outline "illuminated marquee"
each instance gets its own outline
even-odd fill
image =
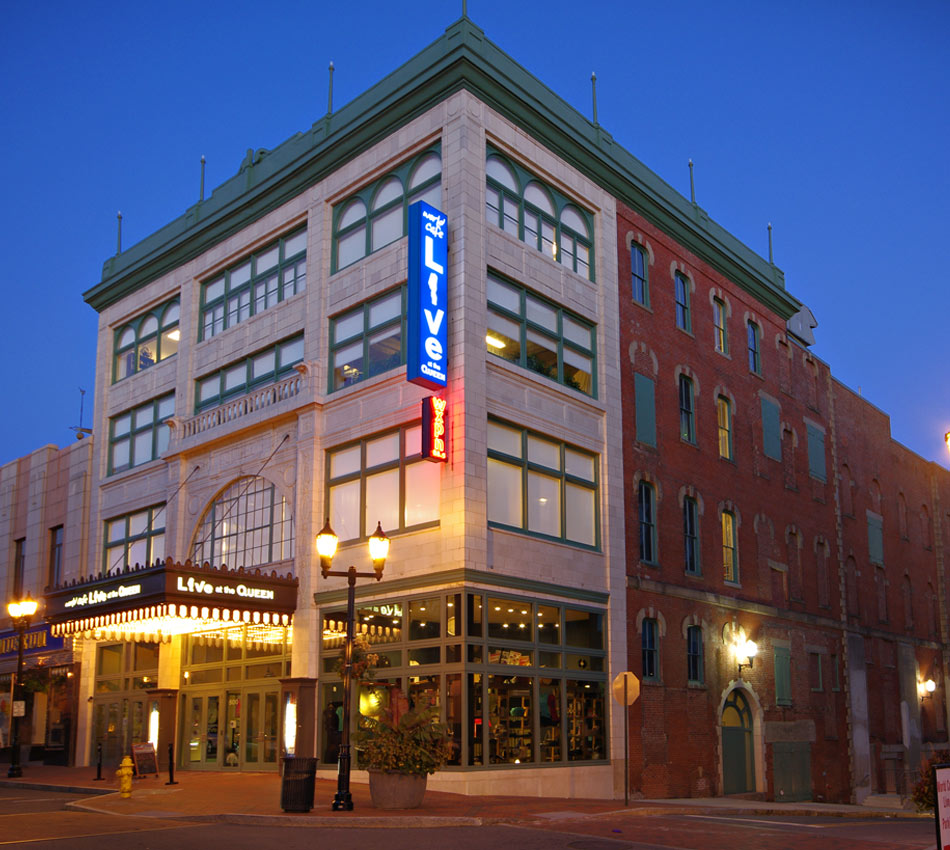
[[[420,200],[409,207],[408,284],[407,347],[407,380],[432,390],[439,390],[446,386],[447,362],[447,216],[428,204]]]
[[[422,458],[436,462],[447,462],[446,400],[435,396],[430,396],[422,400]]]

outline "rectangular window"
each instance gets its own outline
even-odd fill
[[[180,303],[177,297],[135,318],[115,331],[114,342],[113,382],[118,381],[164,360],[177,353],[180,339],[179,319],[180,313]]]
[[[19,538],[14,541],[13,580],[13,597],[16,601],[22,598],[24,591],[25,569],[25,550],[26,538]]]
[[[633,300],[649,308],[649,292],[647,274],[648,265],[646,261],[645,251],[642,247],[634,242],[631,247],[632,293]]]
[[[330,362],[329,379],[331,392],[396,368],[405,363],[404,334],[406,308],[404,286],[366,302],[330,320]]]
[[[806,424],[808,451],[809,471],[811,476],[823,482],[827,481],[826,474],[824,431],[810,424]]]
[[[703,684],[704,678],[703,638],[701,626],[688,626],[687,631],[687,663],[688,681],[693,684]]]
[[[50,545],[48,580],[50,587],[56,587],[62,582],[63,535],[64,530],[62,525],[50,529],[49,533]]]
[[[694,393],[692,380],[683,375],[679,375],[679,382],[680,429],[681,440],[694,444],[696,440],[694,414]]]
[[[748,359],[749,370],[754,373],[761,375],[760,329],[756,323],[750,320],[747,324],[747,337]]]
[[[598,546],[598,485],[596,456],[545,436],[499,422],[488,421],[488,521],[490,526],[506,527],[592,548]]]
[[[158,458],[169,447],[170,429],[165,422],[175,413],[175,397],[173,392],[110,418],[109,474],[114,474]]]
[[[421,454],[421,426],[413,423],[394,431],[366,438],[327,452],[327,516],[341,541],[366,540],[376,529],[378,522],[387,534],[437,524],[440,517],[441,465],[423,460]]]
[[[728,341],[727,318],[725,303],[716,297],[713,302],[714,328],[714,346],[716,351],[723,354],[728,354]]]
[[[869,511],[866,513],[867,519],[867,528],[869,559],[871,563],[880,565],[884,563],[883,554],[883,538],[882,517]]]
[[[635,377],[636,434],[636,440],[656,448],[655,393],[654,381],[636,372]]]
[[[723,511],[721,516],[722,536],[722,547],[724,579],[729,582],[738,583],[738,570],[736,544],[735,516],[730,511]]]
[[[691,333],[690,300],[690,291],[689,282],[685,276],[678,272],[675,274],[675,302],[676,324],[677,327]]]
[[[642,646],[642,679],[657,681],[659,677],[658,627],[657,621],[651,618],[647,618],[643,620],[641,632]]]
[[[640,560],[649,563],[656,563],[656,557],[655,490],[648,482],[640,481],[638,488],[640,558]]]
[[[554,303],[490,274],[487,281],[488,307],[488,322],[486,345],[488,352],[588,395],[595,396],[594,369],[595,345],[595,329],[593,325]]]
[[[779,405],[769,399],[761,397],[761,411],[763,434],[763,450],[766,456],[776,460],[782,461],[782,449]]]
[[[792,705],[790,657],[790,649],[783,647],[774,647],[774,669],[776,700],[776,705]]]
[[[201,284],[201,339],[207,339],[305,290],[306,284],[306,260],[307,234],[305,226],[285,236],[234,263],[221,274]]]
[[[234,397],[246,394],[257,388],[277,381],[291,373],[295,364],[303,361],[304,335],[300,334],[284,340],[232,363],[196,381],[196,412],[215,406]]]
[[[109,574],[122,569],[126,566],[144,566],[151,565],[165,557],[165,504],[159,504],[142,510],[110,519],[105,522],[105,534],[103,574]]]
[[[717,399],[717,419],[719,456],[729,460],[733,459],[732,422],[732,410],[731,401],[720,395]]]
[[[837,654],[832,654],[830,658],[832,682],[832,691],[840,691],[839,669],[838,656]]]
[[[685,554],[685,569],[687,574],[700,576],[701,572],[698,532],[698,508],[697,501],[691,497],[685,497],[683,503],[684,544]]]
[[[816,652],[809,652],[809,677],[810,687],[812,692],[822,692],[824,689],[823,685],[822,670],[821,654]]]

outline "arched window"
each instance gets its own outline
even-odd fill
[[[180,309],[179,300],[175,298],[138,317],[116,330],[113,381],[117,381],[157,363],[177,353],[180,339],[179,322]]]
[[[558,262],[588,279],[593,280],[592,247],[592,217],[569,199],[538,179],[518,164],[508,160],[499,153],[489,148],[486,164],[486,216],[489,221]]]
[[[250,476],[237,479],[213,500],[199,523],[192,548],[192,560],[198,563],[208,562],[217,567],[225,565],[233,569],[238,567],[251,568],[294,558],[294,534],[292,507],[272,483],[261,477]]]
[[[436,207],[441,207],[441,158],[438,150],[429,150],[405,162],[334,207],[334,244],[333,271],[339,270],[401,238],[407,231],[409,206],[420,199]]]

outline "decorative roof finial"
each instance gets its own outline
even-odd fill
[[[694,175],[693,170],[694,164],[691,158],[688,161],[690,176],[691,202],[695,205],[696,203],[695,191],[694,182]]]
[[[768,222],[768,233],[769,255],[769,260],[770,264],[774,264],[773,250],[772,231],[772,224]]]
[[[203,202],[204,198],[205,178],[205,168],[206,160],[203,154],[200,160],[201,167],[200,170],[200,194],[199,201]]]
[[[593,122],[595,126],[599,126],[598,122],[597,109],[596,82],[596,73],[592,72],[591,76],[592,88],[593,114]]]
[[[122,216],[121,211],[117,211],[117,255],[121,253],[122,249]]]
[[[333,101],[333,80],[334,64],[331,59],[329,66],[329,77],[328,100],[328,108],[327,112],[328,116],[332,114],[333,109],[332,105]]]

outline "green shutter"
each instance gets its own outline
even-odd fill
[[[776,460],[782,460],[780,420],[779,408],[777,404],[765,398],[761,398],[761,411],[763,431],[763,447],[765,455]]]
[[[638,373],[635,376],[636,433],[637,440],[655,447],[656,443],[655,400],[655,390],[654,381]]]
[[[868,530],[868,539],[869,559],[872,563],[879,564],[883,564],[883,543],[882,518],[875,515],[867,514]]]
[[[824,432],[811,425],[807,425],[808,456],[809,464],[809,471],[812,476],[824,482],[827,480],[826,473],[825,457]]]
[[[776,705],[790,705],[792,701],[791,690],[790,649],[782,647],[774,647],[774,668]]]

